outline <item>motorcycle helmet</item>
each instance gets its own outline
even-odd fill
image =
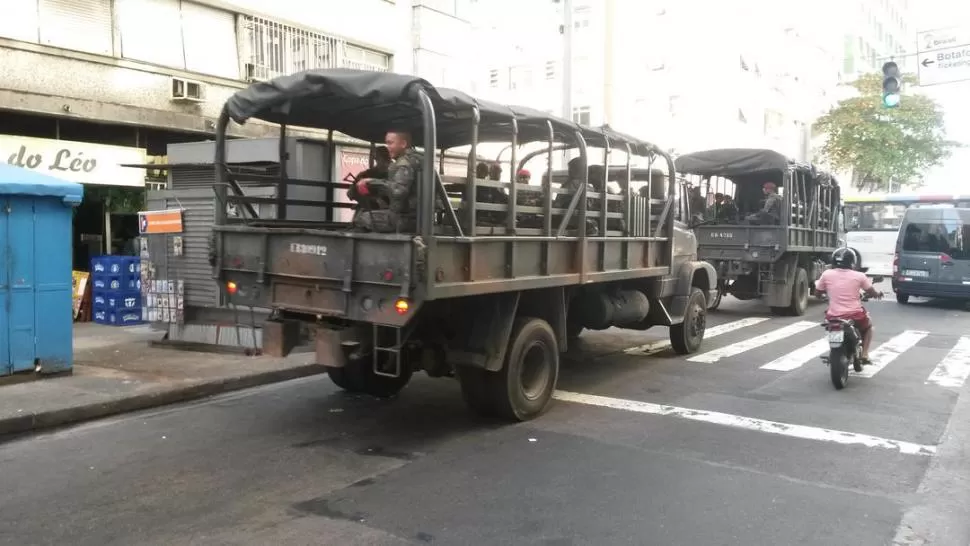
[[[854,250],[847,248],[840,248],[835,251],[832,256],[832,263],[834,267],[844,269],[853,269],[856,264],[856,256]]]

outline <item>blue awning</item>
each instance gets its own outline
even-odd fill
[[[77,205],[83,200],[83,188],[82,184],[65,180],[36,172],[32,170],[0,162],[0,195],[17,195],[61,198],[65,204]]]

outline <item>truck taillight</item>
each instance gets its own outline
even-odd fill
[[[893,269],[892,270],[894,275],[898,274],[899,268],[899,256],[897,252],[895,255],[894,253],[894,258],[892,264]]]

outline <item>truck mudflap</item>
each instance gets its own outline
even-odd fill
[[[717,294],[718,277],[714,268],[710,263],[698,260],[685,262],[678,268],[676,289],[675,294],[671,300],[667,310],[669,316],[670,324],[677,324],[683,320],[693,287],[702,289],[708,302],[713,301]]]
[[[424,246],[417,236],[334,232],[317,230],[228,226],[216,226],[219,252],[214,272],[227,288],[229,303],[389,325],[405,324],[414,314],[420,302],[415,301],[414,284],[418,281],[416,274],[424,263]]]

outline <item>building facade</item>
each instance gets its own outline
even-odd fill
[[[606,124],[679,152],[722,146],[769,147],[803,160],[812,158],[811,124],[838,100],[838,85],[860,73],[879,69],[883,58],[906,50],[908,0],[850,0],[849,4],[834,0],[796,4],[754,0],[727,2],[650,0],[577,0],[573,2],[572,89],[572,118],[585,123]],[[507,44],[494,50],[487,69],[489,99],[526,104],[546,111],[563,112],[561,65],[564,48],[557,24],[564,20],[560,1],[522,0],[515,3],[517,12],[528,10],[530,21],[550,20],[556,23],[524,29],[513,22],[497,22],[491,30]]]
[[[442,27],[463,19],[462,1],[440,2],[401,0],[316,0],[311,9],[300,0],[4,0],[0,28],[0,66],[4,67],[0,90],[0,157],[29,168],[49,169],[78,160],[79,170],[56,173],[91,187],[145,188],[146,170],[118,166],[124,164],[164,163],[168,144],[210,139],[223,104],[234,93],[251,83],[307,69],[342,67],[432,75],[448,74],[451,86],[468,87],[457,77],[448,58],[458,48],[448,49],[448,41],[432,40]],[[339,151],[334,176],[340,176],[367,157],[367,151],[345,145]],[[230,134],[241,137],[277,136],[277,128],[255,121],[242,126],[231,125]],[[110,215],[83,236],[99,237],[98,230],[111,241]],[[322,132],[293,128],[291,137],[326,138]],[[164,173],[148,171],[150,187],[165,186]],[[433,52],[447,68],[434,72],[426,59]],[[81,207],[78,217],[98,216]],[[113,250],[110,241],[101,250]]]

